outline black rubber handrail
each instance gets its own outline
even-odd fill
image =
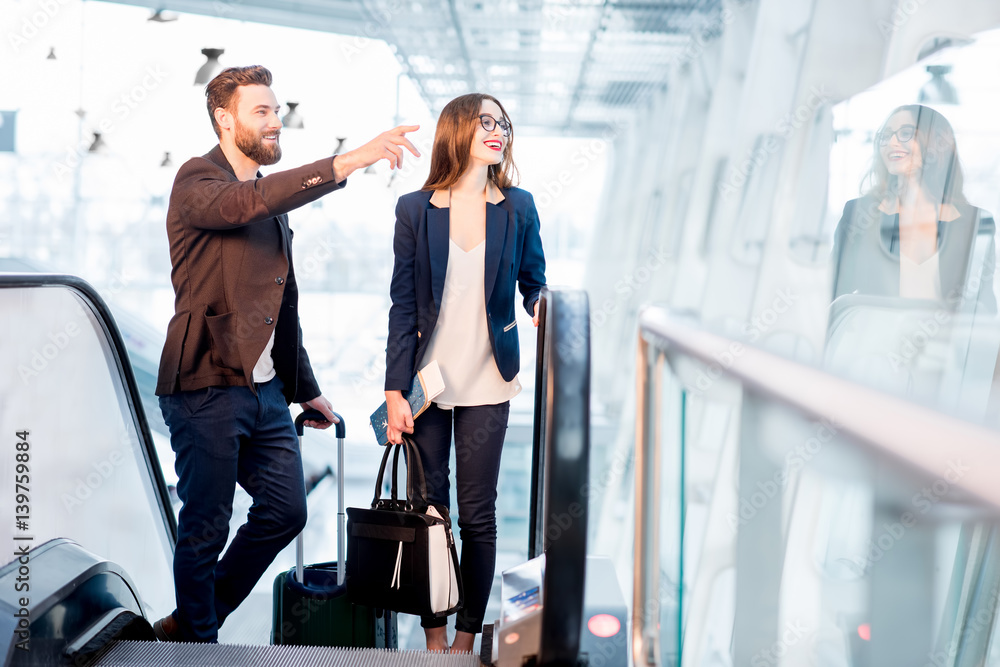
[[[0,273],[0,289],[50,287],[65,288],[73,291],[88,305],[101,325],[111,349],[111,354],[125,388],[125,392],[136,428],[148,473],[158,502],[158,507],[173,551],[177,538],[177,525],[166,483],[164,479],[127,351],[120,333],[109,308],[95,289],[85,280],[72,275],[35,273],[26,274],[14,273]]]
[[[577,665],[583,614],[588,506],[586,494],[589,472],[589,425],[590,357],[589,307],[586,293],[580,290],[545,288],[542,292],[539,313],[531,493],[529,520],[529,556],[534,557],[545,551],[546,563],[542,594],[541,639],[537,665]]]

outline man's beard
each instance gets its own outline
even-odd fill
[[[259,165],[265,166],[277,163],[281,157],[281,148],[277,142],[272,146],[265,145],[261,134],[257,134],[241,124],[239,120],[234,118],[235,124],[235,142],[237,147],[250,159]]]

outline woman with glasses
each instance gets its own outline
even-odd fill
[[[420,453],[427,481],[428,501],[445,509],[449,506],[449,455],[454,432],[458,523],[462,545],[461,570],[464,587],[464,607],[458,612],[453,650],[471,651],[482,626],[494,575],[496,552],[496,500],[501,451],[507,426],[510,399],[518,393],[519,351],[515,287],[521,292],[523,306],[537,327],[538,298],[545,283],[545,262],[539,232],[539,219],[531,194],[514,186],[513,139],[509,117],[496,97],[468,93],[447,103],[437,123],[429,177],[421,190],[402,196],[397,203],[386,363],[385,393],[388,410],[388,436],[390,443],[400,443],[404,433],[409,434]],[[416,421],[402,392],[409,389],[415,372],[436,360],[446,388]],[[422,618],[428,650],[448,650],[446,618]]]
[[[953,310],[972,298],[995,311],[997,306],[991,285],[995,260],[993,219],[988,214],[969,204],[963,192],[964,182],[954,132],[946,118],[932,108],[916,104],[897,107],[875,135],[873,162],[863,182],[864,196],[847,203],[835,235],[834,297],[852,293],[940,301]]]
[[[929,404],[955,407],[954,402],[961,395],[965,411],[987,404],[988,396],[980,393],[994,374],[993,361],[983,363],[993,336],[989,327],[996,309],[993,281],[995,262],[995,226],[991,215],[970,204],[963,193],[964,181],[953,129],[942,114],[924,105],[904,105],[894,110],[875,135],[873,162],[863,182],[864,195],[847,203],[835,234],[833,291],[824,352],[825,367],[849,378]]]

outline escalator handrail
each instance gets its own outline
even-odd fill
[[[541,296],[536,364],[535,404],[531,496],[529,519],[529,556],[534,557],[544,549],[546,556],[545,576],[543,581],[539,665],[575,665],[579,654],[583,614],[587,526],[587,489],[589,460],[590,335],[587,293],[581,290],[544,288]]]
[[[168,491],[162,472],[129,358],[123,339],[109,308],[101,296],[87,281],[73,275],[34,273],[27,274],[11,273],[0,273],[0,289],[52,287],[69,289],[74,292],[88,305],[103,329],[124,388],[134,421],[141,450],[168,538],[170,548],[172,552],[177,539],[177,526]]]

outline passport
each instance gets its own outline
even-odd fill
[[[433,400],[443,392],[444,384],[440,369],[436,361],[432,361],[414,375],[410,391],[401,392],[403,396],[409,402],[414,420],[427,409]],[[370,423],[374,431],[378,444],[384,446],[388,444],[387,429],[387,405],[384,401],[370,417]]]

